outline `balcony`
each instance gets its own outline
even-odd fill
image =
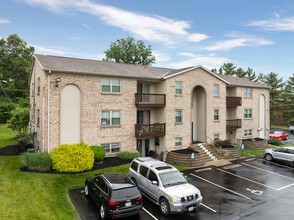
[[[240,119],[229,119],[231,120],[226,120],[226,126],[227,130],[236,129],[241,128],[242,126],[242,120]]]
[[[137,138],[152,137],[164,136],[165,134],[165,123],[156,123],[154,124],[136,124],[135,127],[135,134]]]
[[[242,99],[241,97],[237,97],[227,96],[226,99],[226,103],[227,107],[234,107],[241,106],[242,104]]]
[[[166,95],[164,94],[152,94],[136,93],[135,96],[135,103],[137,107],[164,107],[166,104]]]

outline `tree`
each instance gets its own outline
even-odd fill
[[[138,40],[136,43],[134,38],[130,38],[117,40],[116,42],[111,42],[110,49],[104,52],[106,57],[102,60],[107,61],[113,61],[117,63],[136,64],[149,66],[155,63],[156,58],[152,54],[152,50],[150,44],[146,49],[146,47],[143,42],[144,41]]]
[[[12,116],[8,122],[8,127],[12,129],[13,130],[21,132],[21,131],[25,131],[28,126],[30,117],[29,113],[29,109],[28,108],[24,108],[16,107],[12,112]]]
[[[258,79],[255,73],[252,68],[248,67],[247,71],[245,73],[245,78],[251,81],[256,82],[258,81]]]
[[[259,83],[266,84],[266,75],[262,73],[259,73],[258,78],[257,76],[257,80]]]
[[[235,73],[236,65],[235,67],[233,63],[224,63],[220,68],[219,72],[222,74],[227,75],[234,75]]]
[[[5,80],[5,89],[9,92],[6,92],[14,97],[20,96],[25,97],[23,96],[28,96],[28,93],[21,90],[29,90],[28,82],[31,66],[32,60],[32,56],[34,52],[34,48],[31,46],[28,47],[26,42],[18,37],[18,35],[14,34],[7,37],[6,40],[4,38],[0,39],[0,80]],[[4,86],[4,82],[2,85]]]
[[[283,93],[284,101],[284,114],[286,122],[287,122],[290,124],[294,124],[294,73],[288,80]]]
[[[241,78],[244,78],[246,74],[246,73],[242,68],[238,68],[235,72],[235,75]]]

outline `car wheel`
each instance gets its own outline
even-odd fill
[[[100,215],[101,219],[106,219],[106,211],[105,206],[102,202],[100,205]]]
[[[89,194],[89,190],[87,185],[85,185],[85,187],[84,191],[86,196],[90,195]]]
[[[267,154],[266,153],[265,158],[267,161],[272,161],[273,158],[271,154]]]
[[[170,214],[170,210],[168,201],[164,198],[163,197],[160,201],[159,206],[160,204],[160,211],[161,211],[163,215],[168,216]]]

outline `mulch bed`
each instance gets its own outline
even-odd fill
[[[117,157],[107,157],[109,158],[104,158],[103,161],[97,162],[95,162],[93,167],[91,170],[77,173],[72,173],[75,174],[84,173],[88,172],[102,169],[117,166],[127,164],[131,162],[131,161],[121,159]],[[40,173],[53,174],[71,174],[69,173],[60,173],[52,169],[48,171],[30,170],[29,171],[28,167],[21,167],[20,170],[26,172]]]
[[[19,155],[25,151],[21,150],[20,146],[18,145],[8,145],[8,146],[1,148],[0,149],[0,155],[3,156],[14,156]]]
[[[193,154],[198,154],[199,152],[188,148],[187,149],[183,149],[172,151],[173,152],[183,154],[190,154],[195,153]]]
[[[230,145],[225,145],[220,147],[224,148],[234,148],[234,146]]]
[[[264,141],[264,139],[260,138],[253,138],[251,139],[243,139],[243,141],[252,141],[252,139],[254,139],[256,141]]]

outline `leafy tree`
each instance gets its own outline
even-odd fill
[[[245,73],[245,78],[251,81],[257,82],[258,80],[258,79],[255,73],[252,68],[248,67],[247,71]]]
[[[220,71],[219,69],[220,74],[229,75],[234,75],[235,73],[236,65],[235,67],[233,63],[225,63],[220,67]]]
[[[244,78],[246,74],[246,73],[242,68],[238,68],[235,72],[235,75],[241,78]]]
[[[104,52],[106,57],[102,60],[107,61],[113,61],[117,63],[136,64],[149,66],[155,63],[156,58],[152,54],[152,50],[150,44],[146,49],[146,47],[143,42],[144,41],[138,40],[136,43],[134,38],[127,37],[129,38],[125,39],[120,39],[115,42],[111,42],[110,49]]]
[[[16,107],[12,112],[12,116],[8,122],[8,127],[12,129],[13,130],[21,132],[21,131],[25,131],[28,126],[30,117],[29,112],[29,108],[24,108]]]
[[[9,35],[6,39],[4,38],[0,39],[0,80],[6,81],[5,85],[2,83],[3,87],[5,86],[6,91],[11,96],[16,97],[23,96],[28,96],[28,92],[24,92],[24,90],[29,90],[28,81],[31,67],[32,57],[35,49],[31,46],[27,46],[27,43],[23,40],[19,38],[17,34]]]
[[[288,80],[283,93],[284,101],[284,117],[286,121],[290,124],[294,124],[294,73]]]
[[[5,123],[10,119],[12,115],[11,114],[12,109],[13,111],[14,106],[10,103],[3,97],[0,97],[0,123]]]
[[[262,73],[259,73],[258,78],[257,76],[257,80],[259,83],[266,84],[266,74]]]

